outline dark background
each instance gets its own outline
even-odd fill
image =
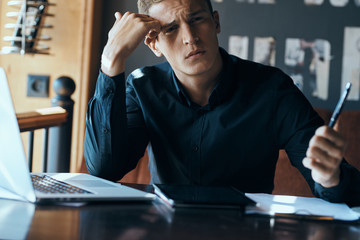
[[[232,0],[225,0],[221,3],[213,2],[213,8],[219,12],[221,24],[221,32],[219,35],[220,46],[228,50],[228,40],[230,35],[249,36],[249,52],[248,58],[252,60],[254,37],[266,37],[271,36],[276,39],[276,66],[286,72],[286,67],[284,63],[285,53],[285,42],[287,38],[302,38],[306,40],[323,39],[329,41],[331,46],[331,55],[333,58],[330,63],[329,95],[326,101],[312,97],[310,91],[306,77],[304,80],[304,94],[314,106],[327,109],[333,109],[335,106],[341,93],[341,83],[343,51],[344,31],[345,27],[360,27],[360,7],[356,6],[354,0],[350,0],[346,6],[342,7],[335,7],[330,4],[330,0],[324,0],[324,4],[317,6],[307,6],[303,0],[276,0],[276,4],[242,3]],[[114,22],[114,12],[119,11],[122,13],[129,11],[137,12],[136,0],[104,0],[102,20],[103,24],[102,33],[102,45],[105,45],[107,38],[107,34]],[[126,73],[128,74],[135,69],[142,66],[151,65],[164,61],[166,59],[156,57],[143,43],[138,48],[128,60],[126,66]],[[348,101],[345,106],[345,109],[352,110],[360,110],[360,101]],[[308,53],[305,57],[312,57]]]

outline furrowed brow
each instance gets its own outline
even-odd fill
[[[187,18],[191,18],[202,13],[206,12],[206,10],[202,9],[203,10],[199,10],[192,13],[189,13],[187,16]],[[173,21],[167,24],[161,26],[161,31],[163,31],[172,26],[176,24],[176,22],[174,19]]]
[[[202,13],[206,12],[206,10],[202,9],[203,10],[199,10],[194,12],[187,15],[188,18],[190,18]]]
[[[176,21],[174,20],[170,23],[166,24],[162,26],[161,27],[161,31],[162,31],[176,24]]]

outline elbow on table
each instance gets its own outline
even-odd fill
[[[86,167],[88,171],[91,175],[109,180],[113,181],[117,181],[120,179],[118,175],[116,169],[118,168],[108,165],[112,165],[108,161],[108,159],[111,159],[111,156],[104,156],[104,154],[99,151],[94,151],[93,149],[85,148],[84,155],[85,159]]]

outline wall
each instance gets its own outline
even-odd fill
[[[5,55],[0,55],[0,67],[4,68],[7,75],[16,111],[17,113],[50,106],[50,99],[55,96],[52,86],[53,81],[57,78],[65,75],[70,77],[76,82],[76,89],[72,97],[75,102],[74,109],[73,132],[71,162],[71,171],[76,171],[80,165],[83,154],[83,142],[86,105],[88,98],[88,86],[91,79],[90,69],[91,63],[91,48],[93,43],[98,38],[91,39],[93,25],[92,27],[94,4],[94,0],[49,0],[57,6],[50,6],[48,12],[54,14],[54,17],[46,17],[45,22],[54,26],[52,29],[44,29],[41,34],[46,34],[51,36],[53,40],[46,42],[50,47],[50,55],[28,55],[22,56],[17,54]],[[49,98],[31,98],[26,96],[27,78],[28,74],[50,75],[50,94]],[[11,11],[16,11],[17,9],[13,7],[7,6],[7,1],[0,1],[0,39],[7,35],[12,35],[12,31],[4,29],[4,24],[12,21],[5,17],[6,12]],[[41,171],[40,165],[42,140],[41,132],[35,131],[35,144],[41,145],[35,149],[35,154],[34,171]],[[23,136],[23,141],[26,148],[27,145],[27,136]],[[9,44],[4,42],[0,41],[0,48]]]
[[[220,12],[222,32],[219,37],[221,45],[229,50],[229,37],[233,35],[240,36],[247,36],[249,41],[248,48],[248,59],[254,60],[255,37],[273,37],[275,41],[275,65],[290,75],[296,72],[303,77],[302,89],[306,96],[314,106],[329,109],[334,108],[342,90],[344,56],[344,36],[345,27],[356,27],[360,32],[360,7],[357,0],[326,0],[318,1],[306,0],[288,1],[284,0],[252,1],[245,0],[241,1],[230,0],[214,4],[214,8]],[[315,41],[315,45],[302,49],[305,55],[301,66],[300,59],[295,59],[297,63],[293,67],[286,63],[286,55],[289,61],[291,46],[289,39],[301,40],[309,45]],[[330,52],[319,57],[321,61],[313,61],[314,72],[310,72],[309,68],[315,54],[319,54],[326,46]],[[360,102],[357,95],[357,100],[349,100],[346,105],[346,109],[360,109]],[[360,73],[352,89],[352,94],[359,93]],[[358,55],[356,67],[360,70],[360,50],[352,49],[354,53],[358,51]],[[314,84],[320,88],[318,97],[313,95]],[[323,76],[317,73],[329,67],[329,77],[327,81],[325,75],[327,71],[323,71]],[[344,7],[336,7],[336,2],[344,2]],[[318,2],[320,5],[308,5],[307,2]],[[277,2],[274,4],[260,4],[260,2]],[[294,49],[297,43],[293,46],[293,51],[301,49]],[[349,78],[343,80],[349,81]],[[323,84],[323,90],[320,89]]]
[[[219,11],[222,31],[219,36],[220,46],[230,51],[229,36],[247,37],[248,44],[246,45],[247,59],[254,60],[254,46],[255,38],[272,38],[275,44],[272,48],[274,66],[278,67],[288,74],[293,76],[302,77],[302,84],[294,77],[295,81],[302,89],[305,95],[314,106],[327,109],[333,109],[342,91],[343,81],[349,81],[349,77],[343,77],[343,65],[349,65],[349,63],[343,60],[344,54],[344,47],[345,27],[356,27],[360,29],[360,5],[359,0],[298,0],[294,1],[282,0],[212,0],[214,9]],[[113,14],[116,9],[121,12],[130,11],[137,12],[136,1],[132,0],[119,1],[109,0],[104,3],[102,44],[105,45],[107,33],[113,24],[114,20]],[[156,58],[146,46],[141,45],[128,60],[126,67],[127,73],[142,65],[151,65],[164,60]],[[354,99],[347,101],[345,109],[360,109],[359,93],[360,89],[360,45],[359,50],[350,48],[350,52],[359,54],[348,59],[359,72],[351,92]],[[267,52],[266,42],[260,42],[257,49],[265,48],[258,56]],[[296,50],[296,44],[308,44],[306,48]],[[344,7],[335,7],[336,3],[344,3]],[[313,56],[322,52],[326,51],[324,56]],[[309,5],[304,3],[314,2],[320,5]],[[286,65],[285,55],[289,59]],[[291,60],[295,61],[291,67]],[[271,62],[264,61],[267,65]],[[237,44],[242,43],[239,39]],[[236,42],[234,47],[236,53]],[[313,69],[309,70],[311,65]]]

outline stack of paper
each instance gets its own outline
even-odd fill
[[[247,207],[246,214],[263,214],[273,216],[301,216],[305,218],[307,216],[312,217],[311,219],[318,219],[320,220],[325,219],[329,220],[330,219],[346,221],[354,221],[359,219],[359,215],[348,207],[346,204],[332,203],[326,201],[318,198],[300,197],[294,196],[280,195],[262,194],[258,194],[246,193],[246,196],[258,203],[256,206]]]

